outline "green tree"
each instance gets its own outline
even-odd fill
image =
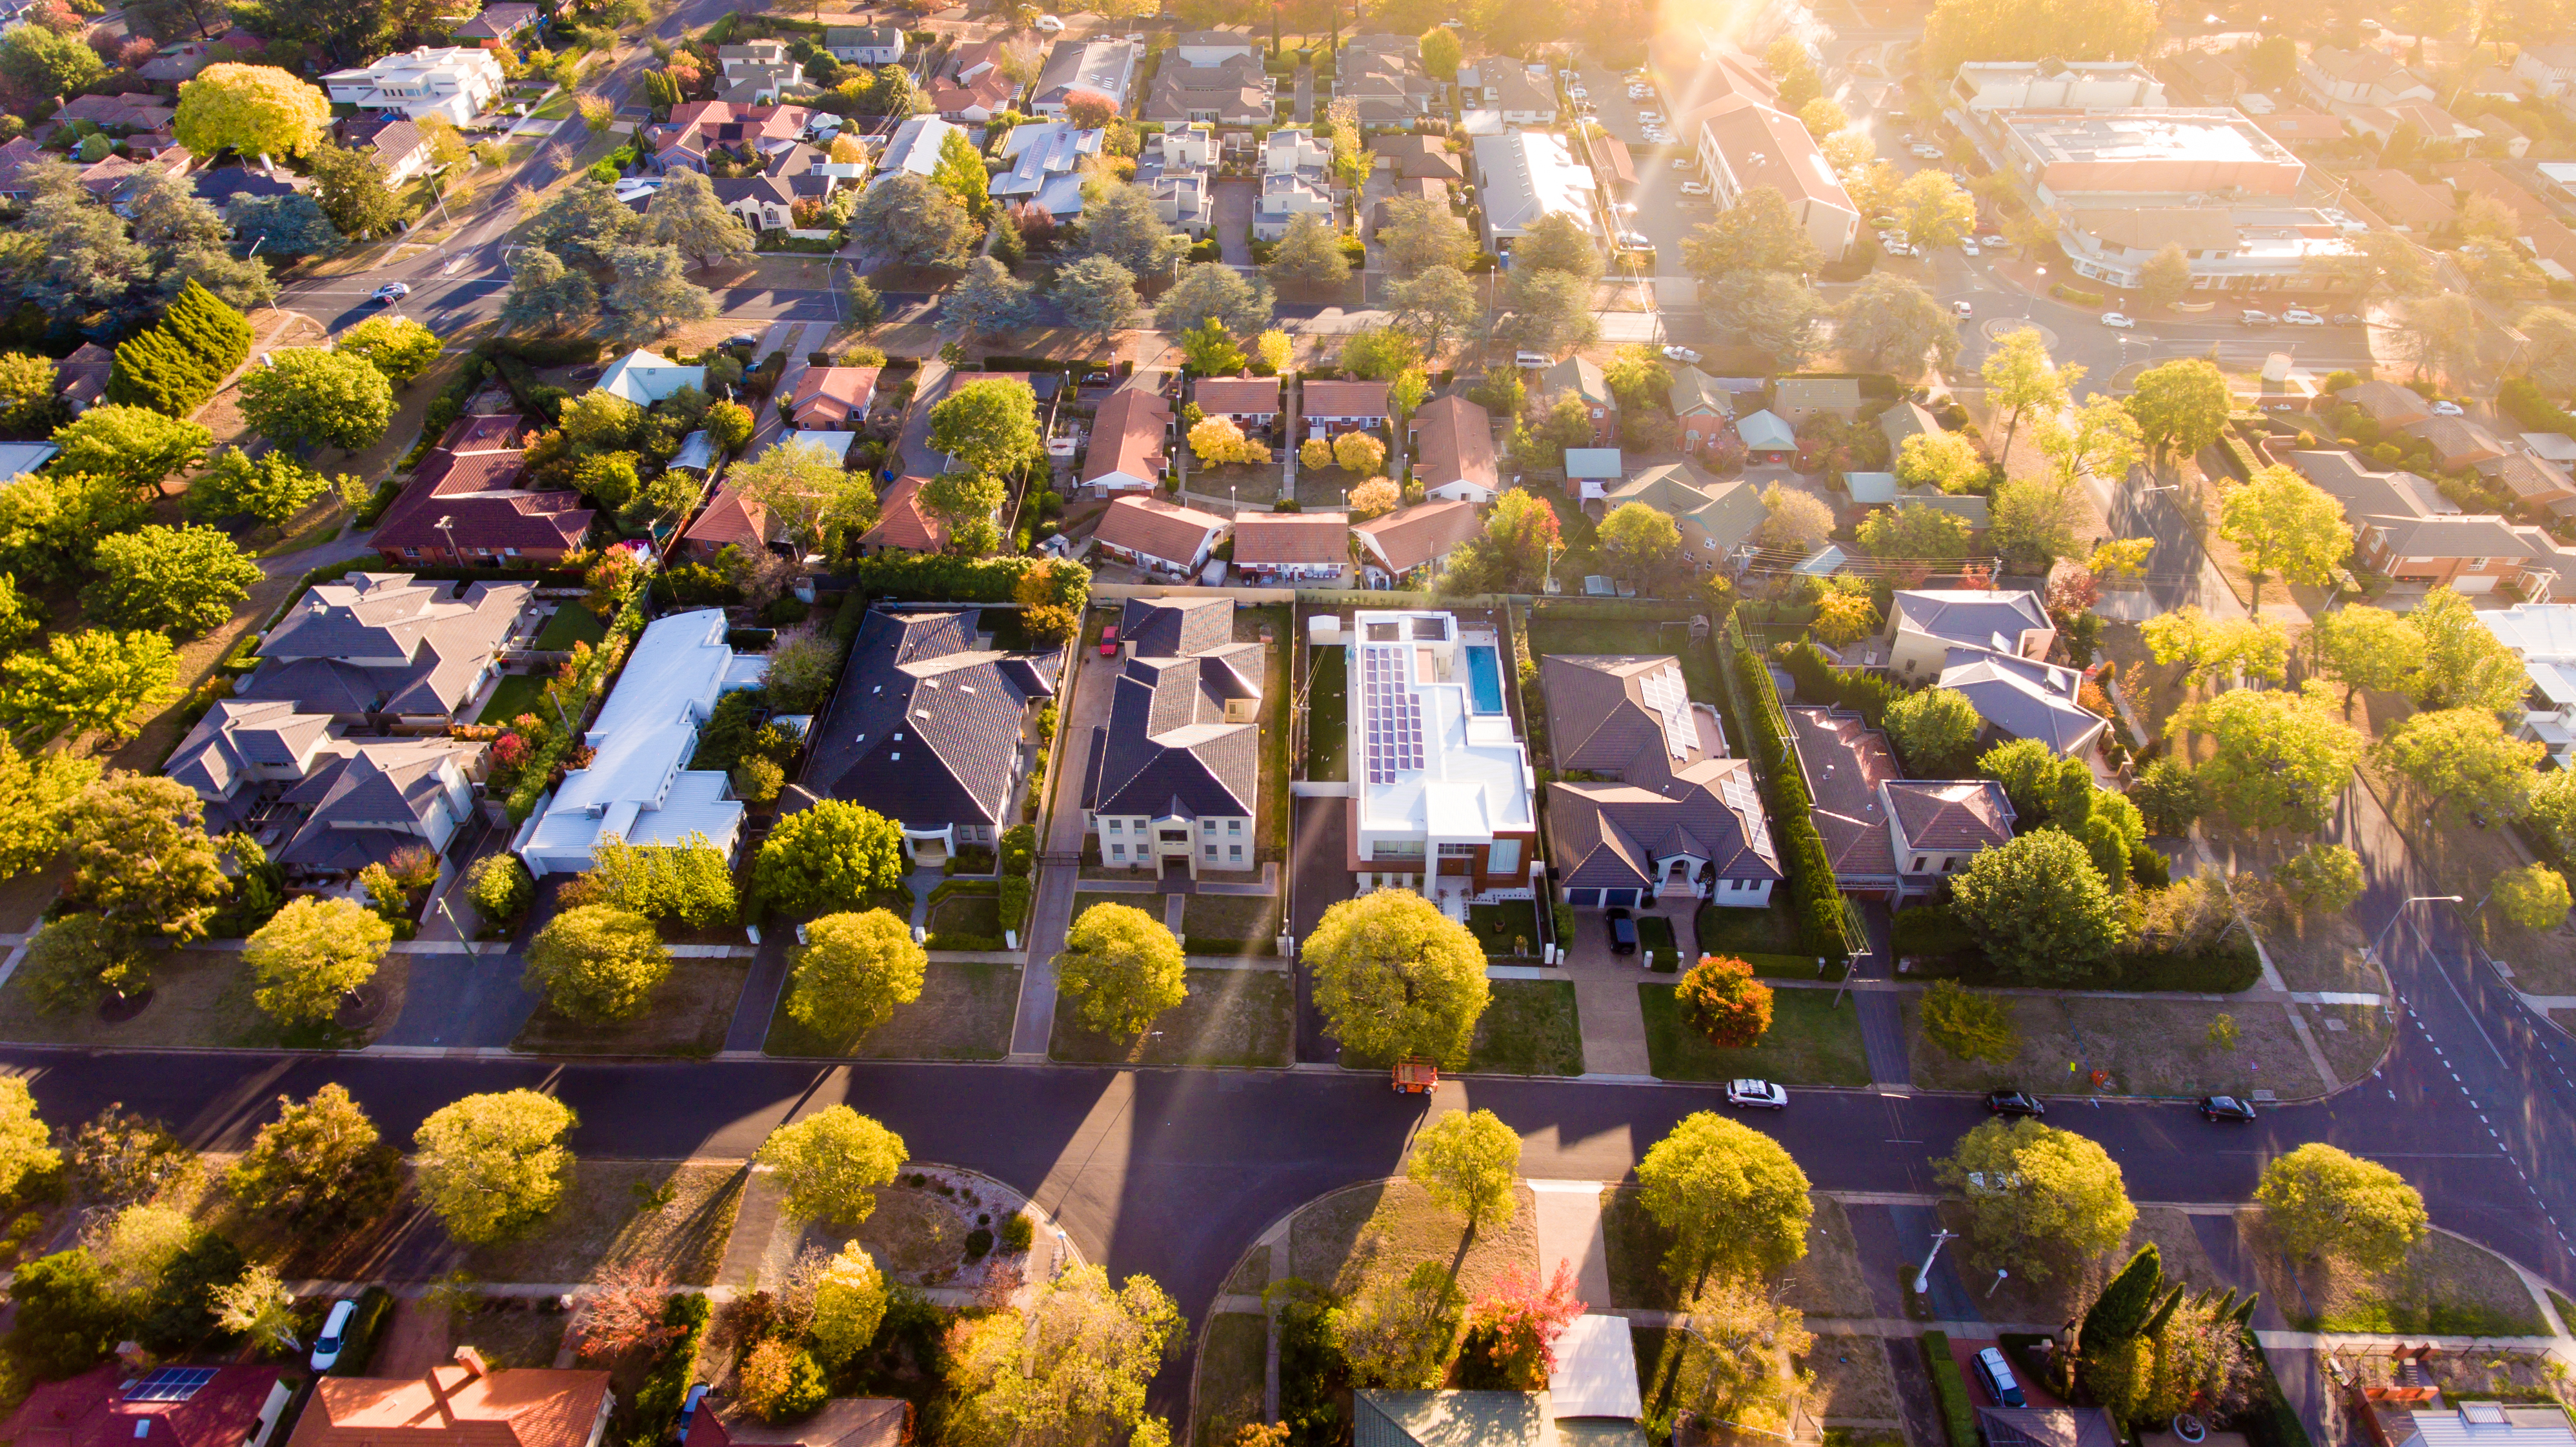
[[[69,96],[81,93],[104,77],[105,67],[96,51],[77,33],[57,33],[43,25],[25,24],[12,26],[0,40],[0,79],[5,79],[22,94],[38,96]]]
[[[334,489],[333,479],[300,464],[290,454],[273,450],[254,457],[237,449],[226,449],[190,484],[186,498],[190,515],[211,522],[245,514],[269,526],[279,526]]]
[[[2138,424],[2142,442],[2155,454],[2169,450],[2189,456],[2214,443],[2234,405],[2227,381],[2215,365],[2206,358],[2182,358],[2155,366],[2140,374],[2125,407]]]
[[[1490,1110],[1450,1111],[1417,1133],[1407,1171],[1408,1177],[1429,1195],[1434,1204],[1465,1216],[1471,1236],[1487,1225],[1505,1225],[1514,1218],[1521,1144],[1517,1134]]]
[[[699,930],[734,924],[738,910],[730,860],[702,832],[692,831],[674,845],[633,846],[617,839],[602,840],[594,850],[592,866],[568,893],[565,903],[603,904],[656,921],[673,920]]]
[[[67,804],[101,776],[99,761],[66,751],[54,751],[28,756],[0,737],[0,879],[43,868],[64,846]]]
[[[1988,462],[1973,440],[1961,433],[1942,431],[1906,436],[1894,460],[1893,471],[1900,481],[1912,486],[1934,486],[1949,494],[1965,494],[1980,491],[1988,479]]]
[[[1878,508],[1867,514],[1856,531],[1856,538],[1862,548],[1877,558],[1918,560],[1935,562],[1954,561],[1967,557],[1972,533],[1964,517],[1917,502],[1898,508]]]
[[[1484,952],[1473,934],[1420,896],[1404,890],[1381,890],[1330,905],[1305,942],[1303,953],[1314,980],[1314,999],[1332,1034],[1358,1059],[1391,1061],[1419,1055],[1453,1071],[1464,1066],[1476,1024],[1490,999]]]
[[[1264,272],[1274,286],[1308,289],[1327,289],[1340,287],[1348,278],[1351,263],[1341,250],[1339,235],[1325,218],[1307,212],[1294,215],[1274,247]]]
[[[2181,727],[2209,735],[2214,754],[2196,770],[2205,793],[2216,809],[2242,828],[2320,827],[2348,784],[2367,744],[2342,718],[2325,684],[2311,681],[2303,691],[2237,689],[2188,706],[2176,718]]]
[[[2181,300],[2190,291],[2193,279],[2188,257],[2179,245],[2169,243],[2156,252],[2142,266],[2140,276],[2140,299],[2142,308],[2151,311],[2163,309]]]
[[[884,1276],[859,1241],[847,1241],[826,1267],[815,1285],[813,1313],[807,1333],[819,1358],[836,1367],[849,1361],[873,1341],[886,1313],[889,1294]]]
[[[1553,355],[1572,347],[1588,344],[1598,336],[1599,323],[1592,309],[1593,281],[1565,270],[1515,267],[1505,293],[1504,304],[1511,317],[1502,325],[1506,335],[1520,347]]]
[[[1371,1273],[1355,1295],[1323,1313],[1323,1331],[1347,1363],[1353,1385],[1396,1390],[1420,1390],[1441,1387],[1456,1351],[1468,1301],[1444,1262],[1423,1261],[1400,1281],[1387,1272]]]
[[[1452,78],[1463,57],[1463,49],[1457,33],[1444,26],[1434,26],[1419,36],[1420,58],[1425,71],[1436,80],[1446,81]]]
[[[2344,708],[2348,712],[2355,696],[2361,690],[2407,691],[2426,660],[2425,638],[2406,617],[2386,610],[2355,604],[2317,614],[2306,638],[2311,660],[2321,676],[2344,687]]]
[[[563,1196],[574,1158],[561,1139],[578,1122],[574,1112],[557,1100],[532,1089],[469,1095],[430,1114],[414,1135],[415,1187],[455,1240],[472,1245],[505,1239],[551,1214]]]
[[[2317,289],[2348,294],[2364,305],[2382,297],[2415,298],[2438,289],[2430,264],[2414,241],[2394,231],[2369,231],[2354,236],[2349,250],[2327,255],[2310,255],[2304,267]]]
[[[1915,171],[1899,185],[1889,200],[1907,244],[1919,249],[1944,249],[1954,247],[1975,230],[1976,200],[1945,171],[1933,167]]]
[[[402,207],[385,180],[384,174],[369,154],[325,141],[314,146],[306,163],[316,184],[316,200],[334,228],[345,237],[360,239],[385,234],[402,221]]]
[[[1836,344],[1859,366],[1909,379],[1921,375],[1928,361],[1946,366],[1960,348],[1956,320],[1948,308],[1915,283],[1889,272],[1872,272],[1855,287],[1836,310]]]
[[[1784,370],[1804,365],[1816,349],[1819,329],[1828,311],[1819,293],[1796,276],[1781,272],[1746,271],[1733,273],[1703,285],[1702,296],[1712,322],[1741,335],[1747,344],[1768,354]]]
[[[1711,1273],[1766,1275],[1804,1257],[1812,1205],[1807,1178],[1784,1148],[1762,1133],[1706,1110],[1688,1115],[1644,1154],[1637,1167],[1642,1205],[1670,1237],[1665,1271],[1677,1283],[1704,1284]]]
[[[1755,1047],[1773,1024],[1774,1012],[1773,991],[1754,977],[1752,967],[1741,959],[1705,955],[1682,974],[1675,988],[1675,1001],[1685,1023],[1716,1046],[1730,1050]]]
[[[2222,501],[2221,535],[2238,545],[2253,576],[2258,606],[2260,585],[2264,574],[2277,574],[2287,583],[2321,585],[2329,581],[2351,551],[2352,537],[2344,522],[2340,502],[2286,466],[2274,465],[2259,469],[2248,483],[2228,490]]]
[[[1947,1189],[1965,1193],[1970,1238],[1985,1259],[2008,1262],[2025,1279],[2043,1283],[2059,1271],[2078,1268],[2124,1242],[2138,1214],[2126,1194],[2122,1171],[2096,1141],[2044,1125],[2035,1120],[1990,1119],[1961,1137],[1952,1154],[1937,1163],[1938,1178]]]
[[[2493,902],[2510,922],[2534,932],[2555,929],[2564,922],[2570,910],[2570,892],[2563,874],[2548,865],[2538,862],[2496,876],[2492,885]]]
[[[408,318],[380,314],[362,321],[342,334],[334,344],[334,350],[363,358],[396,386],[405,385],[422,375],[437,361],[442,344],[431,328]]]
[[[2523,313],[2516,326],[2528,340],[2523,359],[2524,371],[2531,381],[2553,394],[2564,395],[2576,388],[2576,314],[2557,306],[2536,306]]]
[[[1780,191],[1771,186],[1748,187],[1734,203],[1711,220],[1696,227],[1682,243],[1683,268],[1707,286],[1730,276],[1747,272],[1769,272],[1795,275],[1820,272],[1823,259]]]
[[[1157,320],[1168,330],[1187,331],[1213,319],[1235,334],[1249,334],[1261,328],[1271,315],[1275,300],[1268,285],[1250,280],[1230,266],[1217,262],[1184,264],[1173,286],[1156,303]]]
[[[106,1358],[125,1330],[126,1315],[112,1298],[96,1263],[87,1250],[76,1247],[39,1258],[15,1269],[10,1291],[16,1315],[7,1342],[12,1356],[43,1378],[58,1379],[74,1376]],[[0,60],[6,60],[22,35],[46,33],[41,26],[21,25],[10,29]],[[85,43],[80,50],[97,60]]]
[[[755,1163],[772,1168],[785,1192],[783,1209],[799,1220],[857,1226],[874,1213],[876,1188],[891,1183],[909,1155],[901,1137],[846,1105],[833,1105],[774,1129],[756,1153]]]
[[[1964,61],[1988,61],[2133,59],[2143,57],[2159,33],[2156,8],[2145,0],[2108,0],[2076,10],[2038,0],[1939,0],[1928,18],[1922,41],[1924,74],[1949,76]]]
[[[599,319],[602,301],[596,282],[586,272],[570,268],[557,253],[534,245],[512,249],[509,260],[511,287],[497,319],[504,332],[554,334],[587,329]]]
[[[1883,726],[1912,772],[1911,778],[1953,778],[1971,762],[1983,721],[1965,695],[1949,689],[1929,688],[1900,697],[1887,706]]]
[[[897,1005],[913,1003],[921,996],[926,973],[927,952],[912,939],[908,925],[888,910],[828,914],[806,925],[806,944],[796,953],[786,1006],[789,1016],[830,1041],[854,1040],[888,1021]]]
[[[825,799],[807,809],[784,816],[763,845],[755,865],[755,885],[772,906],[787,913],[803,915],[867,909],[878,895],[892,891],[908,872],[899,825],[872,810],[846,801]]]
[[[2275,881],[2303,914],[2339,915],[2348,910],[2361,896],[2367,885],[2359,855],[2347,845],[2312,842],[2274,870]]]
[[[222,213],[235,245],[250,254],[300,257],[329,252],[339,246],[344,238],[314,197],[300,193],[263,197],[239,193],[227,201]]]
[[[973,471],[949,471],[939,474],[922,486],[916,498],[923,510],[949,525],[952,538],[960,537],[977,524],[989,522],[1006,499],[1006,488],[999,477]]]
[[[1437,356],[1446,341],[1471,337],[1482,318],[1483,306],[1476,284],[1457,268],[1441,265],[1427,269],[1413,277],[1393,280],[1387,286],[1386,305],[1397,327],[1418,340],[1425,356]]]
[[[2040,828],[1998,847],[1980,851],[1953,881],[1954,906],[1960,918],[1977,934],[1998,966],[2018,980],[2032,984],[2062,983],[2082,978],[2120,943],[2124,930],[2117,897],[2109,890],[2082,842],[2059,828]]]
[[[971,217],[981,218],[992,208],[988,193],[988,175],[983,159],[963,130],[951,128],[943,137],[940,155],[930,179],[955,197]]]
[[[602,299],[611,339],[623,345],[641,345],[691,322],[707,320],[717,313],[712,292],[688,280],[685,257],[677,248],[659,245],[616,246],[609,251],[608,265],[615,280]]]
[[[669,247],[705,267],[749,257],[757,249],[751,231],[715,196],[710,179],[702,172],[683,167],[666,172],[646,211],[644,233],[651,244]]]
[[[2385,329],[2394,353],[2410,362],[2415,374],[2456,375],[2477,363],[2485,323],[2474,299],[2463,293],[2445,291],[2406,300],[2395,309],[2395,321]]]
[[[671,971],[671,956],[647,917],[612,905],[598,904],[566,909],[551,919],[529,944],[523,988],[544,996],[556,1011],[578,1020],[612,1021],[636,1018]]]
[[[390,1199],[399,1183],[399,1152],[382,1140],[377,1126],[342,1084],[324,1083],[303,1102],[280,1095],[278,1117],[261,1127],[249,1148],[226,1174],[227,1187],[248,1209],[297,1225],[356,1220],[369,1209]]]
[[[101,539],[92,559],[101,576],[81,592],[85,611],[113,625],[186,637],[200,636],[229,620],[234,609],[264,577],[258,566],[227,535],[213,528],[191,524],[173,528],[156,524]]]
[[[930,443],[935,451],[952,456],[969,471],[999,478],[1040,460],[1044,454],[1037,428],[1033,393],[1025,382],[1010,380],[980,380],[960,385],[932,409]]]
[[[110,478],[137,490],[155,489],[166,477],[200,463],[213,435],[203,426],[141,407],[110,404],[94,407],[55,431],[50,441],[60,450],[53,462],[54,472]]]
[[[2276,622],[2260,618],[2212,619],[2193,604],[2150,618],[2141,630],[2153,658],[2160,664],[2184,663],[2187,668],[2185,681],[2195,684],[2241,672],[2248,678],[2278,683],[2284,678],[2290,645],[2286,630]]]
[[[20,352],[0,352],[0,428],[16,430],[39,426],[54,417],[58,370],[51,358]]]
[[[821,546],[836,537],[863,531],[877,517],[878,499],[864,476],[847,472],[840,461],[817,442],[790,438],[765,448],[756,456],[727,470],[726,479],[740,494],[761,504],[789,537],[806,546]]]
[[[394,406],[391,388],[384,374],[361,358],[316,348],[286,348],[267,353],[265,365],[244,374],[239,384],[241,412],[252,427],[275,440],[292,443],[328,445],[355,452],[380,441],[391,421]]]
[[[2479,621],[2470,601],[2446,585],[2431,589],[2407,618],[2424,642],[2423,662],[2415,677],[2414,698],[2427,708],[2483,707],[2503,717],[2518,717],[2529,682],[2523,661]]]
[[[1756,545],[1766,549],[1794,551],[1804,555],[1822,546],[1832,534],[1835,524],[1831,506],[1810,492],[1785,488],[1776,481],[1767,485],[1761,495],[1766,517],[1755,536]]]
[[[1473,231],[1442,201],[1420,196],[1388,200],[1386,219],[1376,228],[1375,239],[1397,279],[1410,279],[1440,267],[1463,273],[1472,263],[1478,249]]]
[[[1181,343],[1185,367],[1202,376],[1226,376],[1242,371],[1248,360],[1219,317],[1209,315],[1182,333]]]
[[[2043,334],[2025,326],[2005,333],[1980,367],[1991,406],[2010,411],[2004,447],[2006,455],[2026,414],[2052,415],[2068,404],[2070,386],[2084,375],[2084,368],[2072,365],[2061,367],[2054,364],[2047,351]]]
[[[28,1177],[51,1174],[61,1165],[61,1153],[49,1144],[50,1132],[38,1115],[25,1077],[0,1077],[0,1193],[13,1194]]]
[[[41,739],[96,729],[118,744],[132,738],[138,730],[137,716],[175,694],[178,669],[170,639],[159,634],[91,628],[75,634],[57,634],[47,639],[44,650],[18,653],[0,664],[0,710],[17,733]]]
[[[931,180],[908,171],[897,171],[867,190],[853,213],[851,231],[871,238],[874,245],[900,264],[920,266],[953,266],[963,264],[982,232],[956,197]]]
[[[1079,1003],[1078,1015],[1089,1029],[1118,1036],[1134,1036],[1186,998],[1183,952],[1180,943],[1162,923],[1141,909],[1103,902],[1088,907],[1067,933],[1063,952],[1058,958],[1061,991]]]
[[[2542,775],[2531,788],[2527,802],[2526,820],[2562,858],[2576,852],[2576,773],[2560,770],[2553,770]],[[0,756],[0,768],[5,768],[5,756]]]
[[[173,135],[196,156],[212,157],[230,148],[243,154],[283,158],[305,154],[325,134],[330,122],[330,100],[322,90],[279,68],[223,62],[207,66],[179,87]]]
[[[950,1382],[958,1398],[948,1429],[960,1447],[996,1447],[1005,1443],[1081,1443],[1117,1441],[1132,1427],[1140,1447],[1154,1447],[1145,1423],[1146,1388],[1181,1342],[1184,1320],[1168,1295],[1151,1278],[1133,1275],[1113,1289],[1103,1268],[1087,1264],[1067,1269],[1042,1286],[1026,1313],[1005,1312],[962,1323],[950,1340]]]
[[[2085,399],[2070,412],[2044,418],[2038,432],[2039,448],[2052,462],[2061,485],[2071,487],[2083,474],[2090,473],[2118,482],[2141,460],[2143,448],[2140,425],[2118,401],[2098,392]]]
[[[1631,502],[1613,508],[1598,526],[1598,541],[1604,553],[1617,560],[1614,566],[1648,589],[1669,569],[1682,548],[1678,527],[1670,515],[1645,504]]]
[[[2546,747],[2508,735],[2494,712],[2473,708],[2456,708],[2415,714],[2397,721],[2383,735],[2376,748],[2386,766],[2413,782],[2432,806],[2449,812],[2455,818],[2472,812],[2517,817],[2523,813]]]
[[[1190,244],[1161,219],[1158,206],[1149,189],[1127,181],[1104,185],[1088,196],[1080,222],[1082,254],[1106,257],[1137,277],[1161,273]]]
[[[392,939],[392,927],[374,912],[349,899],[300,896],[290,901],[247,939],[245,961],[259,985],[254,998],[262,1010],[288,1026],[329,1020],[345,997],[371,979]]]
[[[2390,1168],[2320,1142],[2310,1142],[2270,1161],[2254,1193],[2279,1246],[2290,1259],[2336,1258],[2373,1273],[2395,1270],[2429,1232],[2428,1213],[2419,1191]]]
[[[1829,98],[1821,96],[1799,108],[1798,117],[1802,126],[1814,140],[1820,142],[1849,126],[1850,118],[1840,105]]]

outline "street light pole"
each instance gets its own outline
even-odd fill
[[[2413,904],[2425,902],[2464,902],[2463,897],[2458,895],[2416,896],[2403,900],[2393,913],[2390,919],[2373,938],[2367,953],[2375,961],[2380,960],[2379,947],[2389,933],[2403,916],[2405,910]]]
[[[1935,1231],[1931,1248],[1914,1278],[1913,1289],[1917,1295],[1927,1294],[1929,1287],[1929,1273],[1943,1245],[1956,1237],[1956,1233],[1944,1229]]]

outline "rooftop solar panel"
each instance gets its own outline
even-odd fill
[[[185,1402],[217,1376],[218,1369],[203,1367],[163,1367],[155,1370],[126,1389],[125,1399],[134,1402]]]

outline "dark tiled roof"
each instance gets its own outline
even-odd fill
[[[2000,784],[1990,780],[1928,781],[1897,780],[1884,784],[1885,794],[1907,840],[1914,848],[1969,852],[1988,847],[1999,847],[2011,839],[2015,814]]]
[[[1749,762],[1738,759],[1707,759],[1670,774],[1655,773],[1650,782],[1549,784],[1549,809],[1555,858],[1564,884],[1578,886],[1645,886],[1654,882],[1656,860],[1688,854],[1710,862],[1718,878],[1772,882],[1783,878]],[[1664,759],[1661,749],[1649,749],[1638,756],[1640,766]]]
[[[1893,849],[1878,795],[1878,785],[1901,775],[1884,735],[1866,726],[1858,716],[1810,707],[1787,708],[1813,804],[1812,816],[1839,879],[1886,879],[1895,874]]]
[[[1540,676],[1548,708],[1551,749],[1557,769],[1621,773],[1649,749],[1665,751],[1665,721],[1644,702],[1644,680],[1670,672],[1678,682],[1678,664],[1671,656],[1547,655],[1540,659]],[[1672,765],[1680,768],[1703,757],[1694,735],[1688,756]]]
[[[1227,699],[1259,699],[1265,684],[1265,649],[1261,643],[1226,641],[1189,656],[1134,656],[1116,682],[1108,724],[1096,731],[1085,804],[1096,812],[1129,815],[1201,817],[1253,817],[1258,793],[1258,725],[1223,721]]]
[[[1132,652],[1139,657],[1179,657],[1212,651],[1232,641],[1233,601],[1227,597],[1129,598],[1123,607],[1119,627],[1119,641],[1134,644]]]
[[[323,765],[284,794],[283,802],[305,806],[311,811],[275,857],[281,865],[320,872],[352,871],[390,858],[394,851],[407,846],[427,847],[427,838],[392,827],[406,821],[425,827],[439,811],[446,791],[439,777],[442,765],[460,750],[443,740],[366,743],[356,752]]]
[[[917,828],[1002,823],[1017,772],[1024,714],[1032,698],[1051,694],[1054,657],[973,651],[979,612],[971,610],[867,614],[832,706],[817,731],[804,782],[817,792],[860,803]]]

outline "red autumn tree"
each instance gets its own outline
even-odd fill
[[[1676,997],[1685,1021],[1714,1044],[1724,1048],[1745,1048],[1757,1044],[1772,1024],[1774,1009],[1773,991],[1756,979],[1748,962],[1732,957],[1705,956],[1677,982]]]
[[[1532,1392],[1544,1388],[1555,1366],[1553,1344],[1570,1323],[1585,1312],[1587,1306],[1576,1296],[1571,1262],[1563,1259],[1543,1287],[1514,1268],[1498,1278],[1495,1293],[1472,1304],[1459,1360],[1462,1386]]]
[[[591,1361],[655,1352],[677,1338],[681,1328],[665,1320],[667,1295],[649,1268],[631,1264],[612,1269],[583,1301],[575,1325],[576,1351]]]

